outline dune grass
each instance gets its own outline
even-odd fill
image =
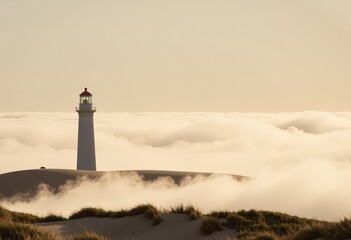
[[[128,210],[123,209],[118,211],[106,211],[100,208],[94,208],[90,207],[88,208],[84,208],[78,211],[73,213],[69,218],[70,219],[75,219],[87,217],[96,217],[100,218],[103,217],[118,218],[122,217],[133,216],[143,214],[147,219],[152,221],[153,225],[156,225],[162,222],[162,218],[161,218],[159,210],[154,206],[150,204],[140,204],[142,205],[137,205],[137,206]]]
[[[275,233],[269,232],[258,232],[254,233],[246,237],[245,240],[280,240],[280,239]]]
[[[35,226],[31,223],[35,223],[61,220],[66,218],[51,214],[45,217],[36,216],[32,214],[22,213],[10,211],[0,206],[0,240],[56,240],[56,238],[49,232]]]
[[[38,228],[32,225],[28,224],[21,223],[17,223],[9,221],[10,222],[0,222],[0,239],[9,240],[56,240],[56,238],[51,234],[47,231]]]
[[[200,228],[201,233],[205,235],[209,235],[217,231],[221,231],[222,230],[221,223],[219,220],[213,217],[206,217],[202,222]]]
[[[278,237],[287,236],[292,232],[296,232],[296,229],[300,229],[308,224],[312,224],[314,220],[307,219],[276,212],[264,211],[249,210],[249,211],[242,210],[242,211],[235,212],[228,214],[223,225],[228,228],[235,229],[238,233],[238,239],[254,239],[263,234],[265,236],[269,235],[271,239],[276,239]],[[220,215],[222,218],[226,214],[211,213],[212,216]]]
[[[47,222],[62,221],[67,219],[63,217],[58,215],[52,214],[42,217],[37,216],[32,214],[10,211],[0,206],[0,222],[6,222],[25,223],[34,223]]]
[[[331,223],[321,222],[315,222],[311,224],[307,224],[302,228],[290,235],[290,240],[298,240],[321,239],[335,240],[346,239],[351,239],[351,218],[345,218],[338,222]]]
[[[201,217],[202,215],[202,213],[197,209],[194,206],[190,205],[185,205],[181,204],[175,207],[172,207],[169,212],[170,213],[185,214],[189,215],[190,220],[195,220]]]
[[[69,240],[108,240],[107,238],[102,235],[96,233],[91,231],[85,231],[78,234],[74,234],[76,235],[71,236]]]
[[[161,214],[173,213],[190,215],[190,219],[202,219],[199,231],[204,235],[208,235],[224,229],[228,230],[232,229],[239,235],[234,239],[245,240],[314,240],[318,239],[329,240],[334,240],[351,239],[351,218],[345,218],[338,222],[330,222],[320,221],[292,216],[283,213],[266,211],[258,211],[254,210],[233,212],[223,211],[218,211],[205,215],[201,214],[197,209],[190,205],[187,206],[179,205],[167,211],[161,212],[155,206],[148,204],[142,204],[128,210],[123,209],[118,211],[107,211],[100,208],[84,208],[72,214],[69,219],[74,219],[86,217],[105,217],[116,218],[139,215],[142,214],[155,225],[162,222]],[[10,211],[0,206],[0,240],[16,239],[17,240],[55,240],[54,236],[40,228],[31,224],[34,223],[56,221],[62,221],[67,219],[53,214],[50,214],[44,217],[40,217],[30,214],[15,212]],[[106,238],[93,232],[86,231],[73,236],[69,240],[107,240]]]
[[[319,239],[332,240],[351,239],[351,218],[345,218],[338,222],[328,222],[296,217],[281,213],[275,212],[249,210],[251,211],[238,211],[240,212],[230,214],[226,219],[225,226],[236,230],[239,232],[238,239],[249,240],[314,240]]]
[[[231,213],[232,215],[232,212],[228,211],[213,211],[207,215],[218,219],[223,219],[227,218]]]
[[[83,208],[75,212],[69,216],[69,219],[77,219],[87,217],[109,217],[111,216],[111,212],[108,212],[100,208],[86,207],[88,208]]]
[[[12,221],[12,216],[10,211],[0,206],[0,222],[8,222]]]

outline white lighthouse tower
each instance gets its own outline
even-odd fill
[[[77,170],[91,170],[96,171],[95,143],[94,138],[94,125],[93,116],[96,109],[92,103],[92,94],[87,91],[87,88],[85,88],[85,91],[80,94],[80,98],[79,105],[76,109],[79,115],[78,138],[77,166]]]

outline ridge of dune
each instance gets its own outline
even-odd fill
[[[132,170],[110,171],[91,171],[67,169],[33,169],[31,170],[24,170],[0,174],[0,199],[10,198],[19,194],[25,196],[33,196],[37,193],[39,185],[44,184],[54,191],[59,191],[59,187],[70,181],[74,181],[82,177],[86,177],[89,179],[94,179],[102,177],[105,173],[119,173],[123,174],[134,173],[138,173],[146,181],[154,180],[160,177],[171,177],[177,184],[184,178],[188,176],[193,177],[200,175],[209,176],[214,173],[198,172],[166,171],[158,170]],[[243,176],[227,174],[238,180],[249,179]]]

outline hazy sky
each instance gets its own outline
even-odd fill
[[[59,111],[72,112],[78,101],[77,97],[86,84],[94,95],[94,101],[100,111],[220,111],[259,112],[312,110],[335,111],[351,111],[351,80],[351,13],[351,0],[296,0],[292,1],[270,0],[146,0],[61,0],[53,1],[31,0],[0,0],[0,111]]]

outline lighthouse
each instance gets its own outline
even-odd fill
[[[92,94],[85,88],[84,92],[81,93],[79,97],[79,107],[76,108],[76,113],[77,111],[79,115],[78,138],[77,165],[77,170],[91,170],[96,171],[95,143],[94,138],[94,123],[93,116],[96,109],[92,103]]]

